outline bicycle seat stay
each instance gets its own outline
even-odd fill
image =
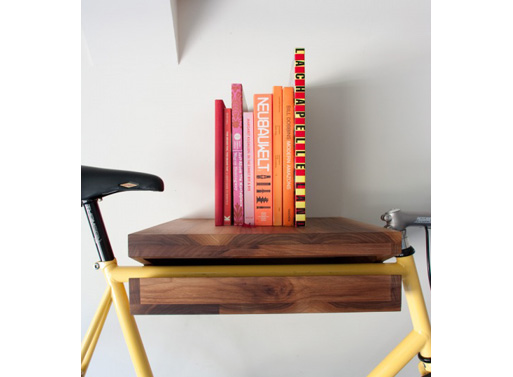
[[[81,200],[86,201],[100,199],[104,197],[118,192],[127,191],[143,190],[152,191],[164,191],[164,184],[162,179],[157,176],[150,174],[130,171],[100,168],[81,165]]]

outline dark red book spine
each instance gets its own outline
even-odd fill
[[[224,191],[224,166],[223,162],[224,142],[224,119],[225,105],[223,100],[215,100],[215,225],[219,226],[223,225],[223,217],[224,203],[223,199]]]

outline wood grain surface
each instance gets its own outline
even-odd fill
[[[322,264],[330,259],[338,263],[343,259],[348,262],[372,262],[383,261],[399,254],[401,246],[401,233],[396,231],[339,217],[333,218],[309,218],[307,226],[298,228],[292,227],[261,227],[215,226],[213,219],[178,219],[145,230],[130,234],[128,238],[129,256],[144,264],[166,264],[239,263],[250,264],[253,259],[257,263],[263,263],[262,260],[269,260],[268,263],[285,263],[292,260],[296,263],[312,263],[312,259]]]
[[[209,278],[168,278],[130,279],[130,307],[133,314],[252,314],[275,313],[313,313],[379,311],[398,311],[401,307],[401,276],[300,276],[298,277],[231,277]]]

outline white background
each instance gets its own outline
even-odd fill
[[[307,215],[312,216],[342,216],[381,225],[380,215],[391,208],[430,211],[430,2],[324,1],[177,1],[177,23],[173,23],[172,9],[168,0],[138,1],[87,1],[82,3],[82,164],[157,173],[167,185],[164,193],[121,194],[106,198],[101,206],[119,264],[135,264],[127,258],[127,234],[180,217],[214,217],[214,100],[221,97],[229,108],[231,83],[242,83],[248,107],[251,111],[253,94],[272,92],[272,85],[290,85],[294,47],[306,48],[307,91]],[[389,313],[244,316],[136,316],[155,376],[365,376],[412,329],[406,305],[401,313]],[[92,376],[130,376],[134,374],[116,318],[111,313],[89,370]],[[104,277],[92,267],[98,258],[84,217],[82,236],[82,324],[84,332],[104,289]],[[427,282],[422,228],[416,241],[421,278]],[[418,360],[414,360],[401,374],[409,377],[416,371]]]
[[[79,6],[70,2],[2,4],[0,28],[3,35],[1,137],[4,270],[0,276],[3,289],[2,337],[5,344],[0,375],[32,375],[43,372],[65,377],[78,372],[80,340],[104,288],[103,277],[91,267],[97,258],[83,214],[78,212],[79,163],[145,171],[160,175],[166,182],[166,193],[121,194],[105,199],[102,208],[119,261],[126,264],[126,234],[178,217],[213,216],[213,99],[229,99],[229,83],[242,82],[247,95],[289,83],[292,48],[299,46],[307,48],[308,76],[308,214],[345,216],[378,224],[381,212],[393,207],[416,210],[430,207],[430,153],[433,149],[435,235],[433,240],[436,314],[433,323],[437,376],[451,376],[464,370],[496,376],[508,369],[509,351],[492,345],[512,335],[508,301],[511,249],[502,235],[509,234],[511,137],[511,72],[509,12],[493,1],[481,6],[451,2],[433,8],[433,63],[430,67],[430,4],[426,2],[293,2],[304,21],[301,26],[291,18],[273,16],[270,2],[179,2],[176,24],[166,1],[83,2],[81,31]],[[365,375],[410,328],[405,305],[402,313],[243,316],[137,317],[155,376],[208,376]],[[110,314],[88,373],[93,376],[134,376],[116,319]],[[428,304],[422,233],[410,231]],[[433,144],[430,148],[430,80],[433,88]],[[286,2],[272,3],[274,15],[291,11]],[[416,360],[400,375],[415,375]]]

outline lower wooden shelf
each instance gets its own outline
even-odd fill
[[[396,311],[401,310],[401,276],[357,275],[359,276],[307,276],[285,277],[202,277],[129,279],[130,307],[132,314],[254,314],[277,313],[306,313]]]
[[[401,250],[401,233],[396,231],[339,217],[327,218],[310,218],[306,227],[257,227],[215,226],[213,219],[178,219],[128,235],[129,256],[146,265],[191,266],[234,266],[316,264],[325,266],[335,263],[380,263],[399,254]],[[401,277],[386,275],[291,275],[244,277],[206,277],[202,276],[188,277],[129,279],[130,306],[132,314],[216,314],[299,313],[380,311],[399,311],[401,306]]]

